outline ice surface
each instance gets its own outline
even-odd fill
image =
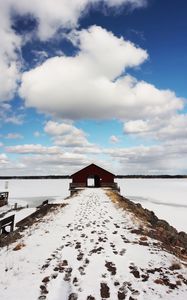
[[[144,207],[155,212],[158,217],[167,221],[178,230],[187,232],[187,179],[118,179],[117,182],[120,187],[120,191],[122,195],[138,203],[139,202]]]
[[[12,204],[17,203],[25,205],[27,204],[31,207],[35,207],[43,202],[43,201],[48,199],[51,202],[58,199],[63,199],[69,195],[69,184],[70,180],[66,179],[58,180],[60,179],[47,180],[43,179],[43,180],[38,179],[36,180],[30,180],[9,180],[8,183],[9,199],[9,203]],[[5,184],[5,180],[0,180],[0,191],[4,190]]]

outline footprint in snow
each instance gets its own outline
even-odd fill
[[[111,274],[111,275],[115,275],[116,273],[116,267],[114,263],[112,262],[107,262],[106,261],[105,266],[107,269]]]
[[[75,293],[71,293],[68,298],[68,300],[77,300],[78,299],[78,295]]]
[[[82,260],[82,259],[84,255],[82,252],[79,252],[78,256],[77,254],[77,259],[78,261]]]
[[[107,299],[105,298],[110,298],[110,290],[107,284],[107,283],[102,282],[100,285],[100,292],[101,298]]]

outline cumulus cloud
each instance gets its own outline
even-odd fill
[[[33,173],[33,165],[35,174],[54,174],[69,175],[75,171],[73,170],[78,170],[84,166],[90,164],[90,160],[84,155],[80,154],[69,153],[65,152],[57,155],[41,154],[36,155],[32,156],[26,156],[22,157],[21,161],[25,166],[24,174],[25,173],[26,173],[28,169],[32,175]]]
[[[88,29],[74,32],[70,37],[72,42],[76,44],[80,49],[75,57],[55,57],[47,60],[42,65],[23,74],[20,94],[25,100],[26,106],[36,108],[40,111],[64,118],[69,119],[103,119],[118,118],[127,120],[147,117],[162,116],[167,116],[172,114],[177,110],[183,108],[183,99],[178,98],[175,93],[169,90],[159,90],[153,85],[143,81],[139,81],[125,73],[127,68],[138,66],[146,60],[148,56],[146,51],[137,47],[130,42],[116,36],[102,28],[97,26],[93,26]]]
[[[66,28],[71,29],[78,26],[78,22],[82,15],[88,10],[96,4],[104,3],[108,7],[118,7],[121,5],[127,5],[133,8],[137,8],[145,5],[145,0],[119,0],[115,1],[111,0],[78,0],[74,1],[64,0],[47,0],[43,1],[34,0],[30,1],[24,0],[7,0],[5,1],[0,1],[0,21],[1,19],[0,36],[1,45],[0,54],[0,83],[1,81],[0,90],[0,101],[3,101],[11,99],[15,93],[20,76],[21,60],[21,55],[20,55],[22,44],[28,39],[25,37],[15,32],[14,27],[14,15],[26,17],[30,16],[35,20],[37,25],[33,33],[41,40],[47,40],[53,37],[60,28]]]
[[[24,119],[25,115],[21,114],[15,114],[11,112],[11,114],[5,118],[4,119],[3,121],[6,123],[11,123],[17,125],[22,125],[24,123]]]
[[[45,40],[51,37],[56,33],[59,28],[75,28],[78,24],[79,19],[91,8],[95,5],[104,3],[106,7],[118,7],[122,5],[130,6],[132,8],[137,8],[145,6],[147,2],[146,0],[78,0],[74,1],[64,0],[48,0],[42,1],[34,0],[30,1],[24,0],[8,0],[2,5],[6,7],[12,8],[21,15],[26,15],[31,14],[37,21],[37,34],[41,40]]]
[[[24,121],[24,114],[20,114],[16,112],[12,111],[12,108],[10,104],[9,103],[1,102],[0,103],[0,122],[3,123],[11,123],[17,125],[21,125]]]
[[[144,146],[140,146],[124,148],[107,149],[105,148],[94,148],[98,150],[95,153],[89,152],[95,156],[89,156],[87,150],[90,148],[74,148],[74,151],[70,152],[65,152],[57,147],[45,147],[41,145],[19,145],[6,148],[7,152],[22,154],[20,159],[14,162],[9,160],[6,154],[0,154],[0,167],[3,171],[3,174],[31,174],[70,174],[84,166],[94,162],[95,163],[102,166],[107,169],[111,170],[111,158],[112,160],[112,172],[119,174],[186,174],[187,170],[187,161],[186,157],[187,149],[187,142],[180,143],[172,141],[173,142],[166,142],[160,145]],[[98,157],[102,152],[102,160]]]
[[[112,166],[111,168],[111,162],[104,161],[98,158],[93,159],[93,158],[81,153],[73,153],[66,152],[56,155],[51,155],[45,154],[41,155],[27,156],[22,157],[21,162],[25,167],[24,173],[25,172],[26,173],[28,169],[31,174],[33,174],[33,165],[35,174],[52,174],[71,175],[71,174],[92,163],[95,163],[106,169],[111,171],[112,172],[114,171]],[[31,169],[32,171],[31,173],[30,171]]]
[[[84,131],[75,127],[74,125],[66,123],[59,123],[52,121],[48,121],[45,126],[44,130],[47,134],[51,135],[55,144],[59,146],[68,147],[89,147],[93,145],[88,142],[86,135]]]
[[[66,152],[68,153],[64,153],[57,155],[52,156],[50,155],[40,155],[30,156],[26,156],[22,159],[24,163],[28,162],[27,163],[31,162],[32,163],[36,162],[40,164],[41,165],[46,164],[59,165],[80,165],[86,162],[86,156],[85,156],[81,154],[74,154],[70,153]]]
[[[19,69],[18,65],[15,61],[11,61],[11,59],[8,59],[10,60],[6,62],[5,59],[3,62],[4,57],[0,57],[0,71],[1,69],[0,76],[0,83],[1,81],[0,90],[0,101],[10,100],[13,96],[17,88],[17,84],[20,76],[19,75]],[[3,44],[2,40],[1,43]],[[1,41],[1,36],[0,39]]]
[[[55,146],[51,146],[47,147],[40,144],[25,144],[21,145],[17,145],[13,146],[5,147],[6,153],[11,153],[15,154],[20,155],[14,162],[8,159],[7,155],[3,154],[2,156],[0,153],[0,170],[4,165],[3,174],[12,175],[12,174],[19,175],[32,175],[36,174],[40,175],[57,174],[67,175],[72,173],[76,168],[78,169],[91,163],[92,159],[87,155],[86,148],[80,148],[84,151],[78,151],[79,148],[74,148],[74,151],[63,151],[61,147]]]
[[[157,140],[161,140],[182,139],[186,138],[187,134],[187,115],[185,114],[173,114],[175,115],[168,117],[170,118],[163,119],[156,117],[152,119],[140,120],[130,121],[125,123],[124,126],[124,133],[141,137],[146,138],[144,137],[150,138],[150,137]]]
[[[161,145],[143,146],[131,147],[127,148],[109,149],[105,149],[104,152],[105,154],[109,154],[113,160],[117,160],[119,164],[119,168],[118,172],[122,172],[124,174],[182,174],[180,173],[186,174],[187,170],[187,162],[186,158],[187,148],[187,142],[180,143],[171,141],[173,142],[166,142]]]
[[[75,146],[72,151],[73,153],[84,154],[88,156],[91,154],[91,155],[95,155],[97,156],[98,154],[102,154],[102,148],[96,145],[92,145],[94,146],[84,147],[77,147]]]
[[[59,147],[55,146],[47,147],[43,146],[40,144],[22,144],[24,145],[19,145],[6,147],[6,151],[9,153],[26,154],[57,154],[62,153],[62,151]]]
[[[9,100],[13,95],[15,91],[17,86],[17,82],[19,78],[19,60],[18,53],[21,48],[21,39],[14,31],[11,26],[11,19],[10,14],[9,1],[6,2],[0,1],[0,17],[1,21],[0,34],[1,47],[0,48],[0,71],[1,69],[0,76],[0,101]]]

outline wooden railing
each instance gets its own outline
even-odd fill
[[[1,220],[0,221],[0,235],[3,234],[8,234],[14,230],[14,223],[15,215],[11,215],[11,216],[5,218]],[[6,229],[7,226],[11,227],[10,228],[10,229],[8,232]]]

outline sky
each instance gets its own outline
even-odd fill
[[[187,174],[187,82],[187,0],[39,0],[0,0],[0,169],[0,176],[10,175],[68,175],[89,164],[94,163],[116,174]]]

